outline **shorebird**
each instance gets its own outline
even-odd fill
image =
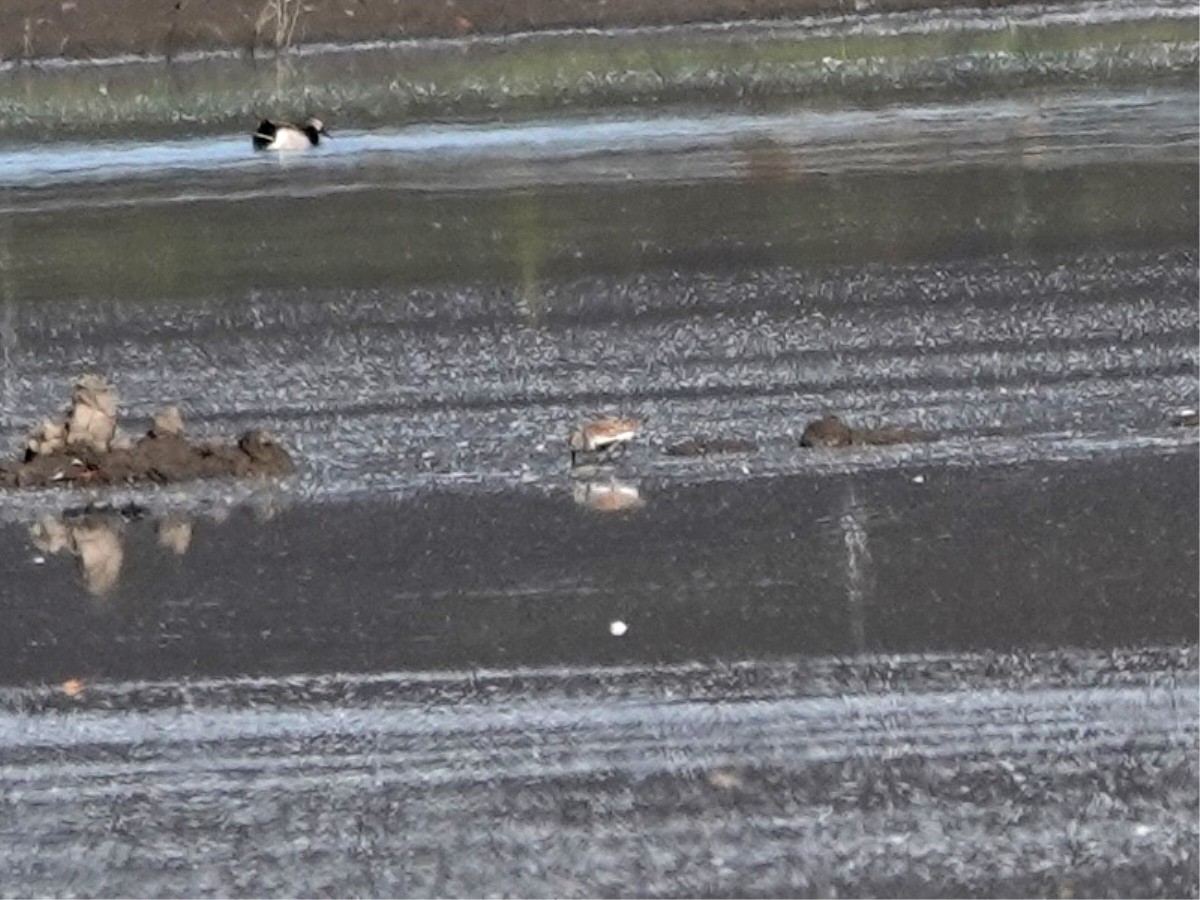
[[[568,440],[568,444],[571,454],[572,467],[576,464],[578,453],[610,453],[632,439],[644,423],[642,419],[629,417],[609,417],[592,421],[576,428],[571,431]]]
[[[76,382],[66,424],[66,444],[92,448],[102,453],[108,452],[116,431],[117,393],[104,379],[92,374],[85,374]]]
[[[274,122],[269,119],[262,120],[252,138],[253,147],[257,150],[293,151],[309,149],[318,145],[321,136],[330,137],[322,121],[314,117],[309,117],[302,126],[281,122]]]

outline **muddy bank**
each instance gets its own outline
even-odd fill
[[[556,29],[612,28],[869,13],[930,8],[1008,6],[1014,0],[984,0],[978,3],[953,2],[933,4],[925,0],[612,0],[453,0],[433,4],[416,0],[334,0],[305,6],[295,19],[280,19],[263,0],[109,0],[105,3],[34,0],[9,0],[0,6],[0,56],[7,60],[29,60],[48,57],[99,58],[125,54],[173,55],[190,51],[237,50],[248,53],[275,48],[275,44],[338,43],[523,32]]]

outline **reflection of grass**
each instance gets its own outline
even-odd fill
[[[544,304],[542,292],[540,271],[542,261],[549,251],[549,235],[544,226],[540,208],[542,198],[530,191],[514,191],[509,196],[509,213],[506,224],[509,232],[513,258],[517,271],[518,292],[517,297],[518,312],[533,326],[539,324]]]
[[[258,37],[266,28],[273,37],[273,48],[278,53],[284,53],[291,49],[299,19],[304,7],[302,0],[266,0],[261,10],[254,29],[256,43]]]
[[[518,315],[532,322],[545,322],[544,285],[559,279],[599,272],[719,265],[733,257],[743,263],[801,265],[938,258],[967,251],[981,255],[1037,247],[1044,251],[1094,246],[1195,246],[1195,204],[1179,201],[1197,194],[1195,163],[1098,166],[1063,171],[1011,166],[938,170],[894,176],[884,171],[819,179],[792,175],[694,185],[606,185],[515,191],[413,194],[379,190],[305,198],[272,198],[240,203],[163,204],[24,214],[9,236],[4,288],[24,301],[113,297],[128,301],[240,293],[250,284],[263,289],[383,287],[499,279],[518,290]]]
[[[293,58],[294,74],[281,85],[271,72],[228,59],[174,66],[168,79],[152,66],[82,68],[53,72],[11,71],[0,75],[0,132],[148,128],[170,131],[174,122],[187,121],[190,129],[243,123],[265,105],[305,109],[337,109],[341,121],[398,123],[432,116],[471,115],[652,102],[721,101],[819,95],[887,98],[906,92],[1003,90],[1026,84],[1125,83],[1161,76],[1194,77],[1197,65],[1196,20],[1184,19],[891,35],[843,34],[803,37],[690,34],[549,37],[510,44],[438,45],[404,50]],[[296,20],[272,19],[282,41],[291,41]]]

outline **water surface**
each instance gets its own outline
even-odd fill
[[[299,474],[282,482],[10,493],[0,498],[0,730],[5,888],[19,893],[548,895],[1195,894],[1197,879],[1197,432],[1173,420],[1198,402],[1197,117],[1194,89],[1152,80],[1135,87],[961,92],[906,102],[712,106],[470,123],[347,122],[320,152],[285,161],[250,153],[244,126],[207,126],[186,139],[8,145],[0,155],[0,442],[15,451],[28,424],[59,409],[82,369],[112,376],[134,435],[162,403],[179,403],[195,436],[266,425],[302,460]],[[613,464],[570,469],[563,439],[572,424],[607,411],[647,417],[639,439]],[[934,443],[812,451],[798,446],[806,422],[831,411],[859,426],[906,425],[938,433]],[[664,449],[693,435],[748,439],[756,451],[706,459],[673,458]]]

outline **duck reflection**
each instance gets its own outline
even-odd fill
[[[593,511],[603,513],[611,513],[637,510],[644,506],[645,502],[640,493],[640,489],[636,485],[612,479],[607,481],[586,481],[574,483],[573,496],[577,504]]]

